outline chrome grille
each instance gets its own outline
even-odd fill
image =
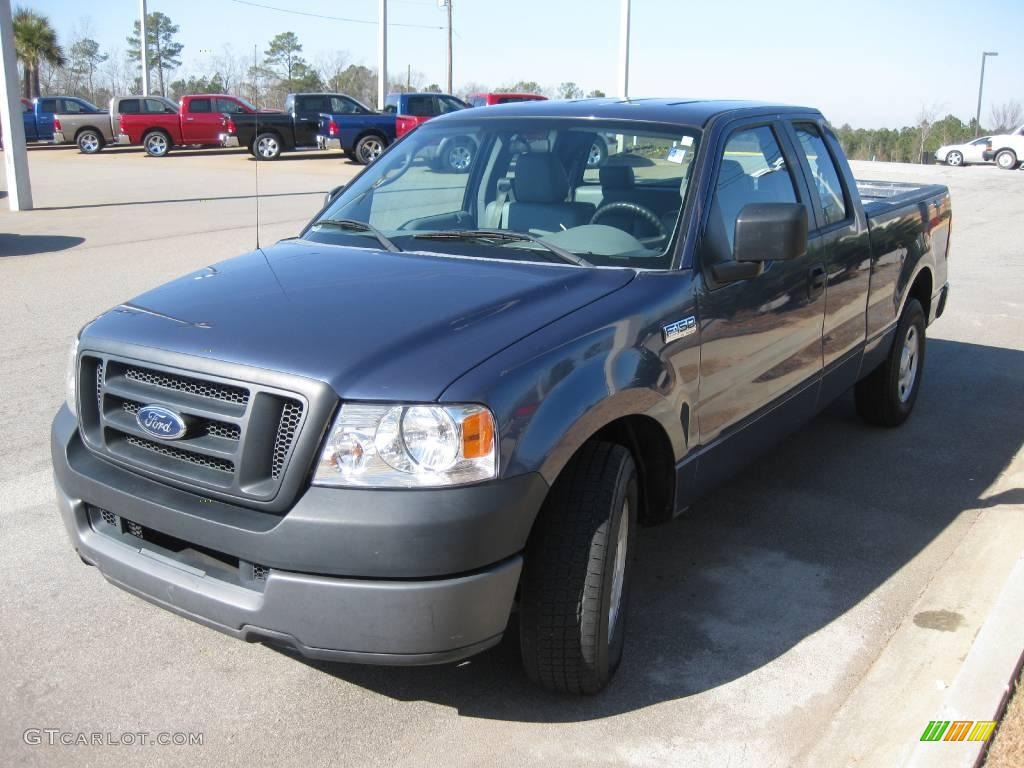
[[[178,369],[83,351],[79,381],[95,381],[96,402],[87,397],[80,414],[81,434],[88,448],[130,468],[201,494],[224,495],[276,510],[286,509],[287,499],[276,500],[278,492],[286,486],[293,495],[304,480],[308,465],[289,473],[298,445],[302,445],[302,463],[309,465],[321,429],[310,430],[309,441],[302,438],[309,415],[309,382],[300,379],[294,392],[267,385],[252,384]],[[147,405],[160,405],[177,414],[186,424],[185,434],[175,440],[164,440],[148,433],[138,422],[137,413]],[[329,415],[330,401],[320,398],[316,420],[325,422]]]

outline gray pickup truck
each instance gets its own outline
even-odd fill
[[[553,691],[593,694],[607,683],[621,660],[634,569],[636,526],[665,522],[849,389],[867,423],[895,428],[912,413],[925,371],[926,328],[946,307],[951,207],[946,187],[855,181],[831,129],[814,109],[739,102],[668,100],[585,100],[507,105],[440,116],[401,139],[328,202],[298,236],[197,271],[118,305],[86,325],[70,346],[65,402],[52,422],[51,443],[59,509],[76,552],[114,584],[169,610],[242,639],[287,646],[311,658],[379,664],[424,664],[457,661],[497,644],[513,617],[528,678]],[[452,136],[472,136],[478,150],[465,174],[440,173],[430,161]],[[609,135],[619,150],[597,168],[588,162],[595,139]],[[88,616],[70,616],[67,621],[88,632]]]

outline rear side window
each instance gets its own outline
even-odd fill
[[[304,96],[296,98],[296,112],[301,113],[316,113],[329,112],[331,109],[331,100],[324,96]]]
[[[794,127],[800,144],[811,170],[815,188],[824,214],[825,226],[840,222],[847,218],[847,209],[843,187],[832,157],[817,127],[811,124],[799,124]]]
[[[407,114],[411,116],[433,116],[437,113],[436,110],[433,96],[427,96],[420,95],[416,96],[411,96],[407,97]]]
[[[57,99],[44,99],[39,102],[41,111],[49,113],[57,113]]]
[[[123,114],[138,114],[140,111],[140,99],[121,99],[117,110]]]
[[[212,112],[212,100],[208,98],[199,98],[190,100],[188,112],[191,113],[208,113]]]

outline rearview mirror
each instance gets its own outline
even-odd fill
[[[760,262],[792,260],[803,256],[807,250],[808,220],[806,206],[796,203],[752,203],[743,207],[736,220],[733,257],[736,262]]]
[[[345,189],[347,185],[340,185],[335,187],[325,194],[324,207],[326,207],[332,203]]]

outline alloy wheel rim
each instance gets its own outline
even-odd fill
[[[163,154],[166,148],[166,143],[162,136],[158,135],[150,137],[147,141],[147,146],[153,154]]]
[[[467,169],[471,162],[472,157],[470,151],[465,146],[459,146],[452,149],[449,154],[449,165],[453,168],[460,171]]]
[[[898,382],[898,392],[901,403],[906,403],[912,394],[918,368],[920,346],[918,333],[915,326],[911,326],[908,330],[901,353]]]
[[[1002,153],[1004,154],[1000,154],[997,160],[998,165],[1002,168],[1010,168],[1013,164],[1011,156],[1007,153]]]
[[[950,155],[949,159],[949,163],[954,166],[959,166],[962,161],[962,156],[958,153],[955,152]]]
[[[613,565],[612,581],[608,612],[608,636],[610,641],[614,634],[620,617],[628,549],[628,535],[629,503],[628,499],[624,499],[622,511],[619,517],[618,529],[616,535],[617,542],[615,558]]]
[[[601,149],[595,142],[591,148],[588,157],[587,165],[591,167],[598,165],[601,159]]]
[[[260,154],[266,158],[271,158],[275,156],[277,151],[278,146],[276,140],[269,138],[264,138],[259,143],[259,147],[258,147]]]
[[[371,140],[364,142],[361,153],[364,160],[368,162],[371,162],[379,157],[383,150],[382,144],[376,140]]]
[[[98,141],[94,134],[87,134],[82,137],[81,144],[82,149],[87,152],[92,152],[96,150],[98,146]]]

